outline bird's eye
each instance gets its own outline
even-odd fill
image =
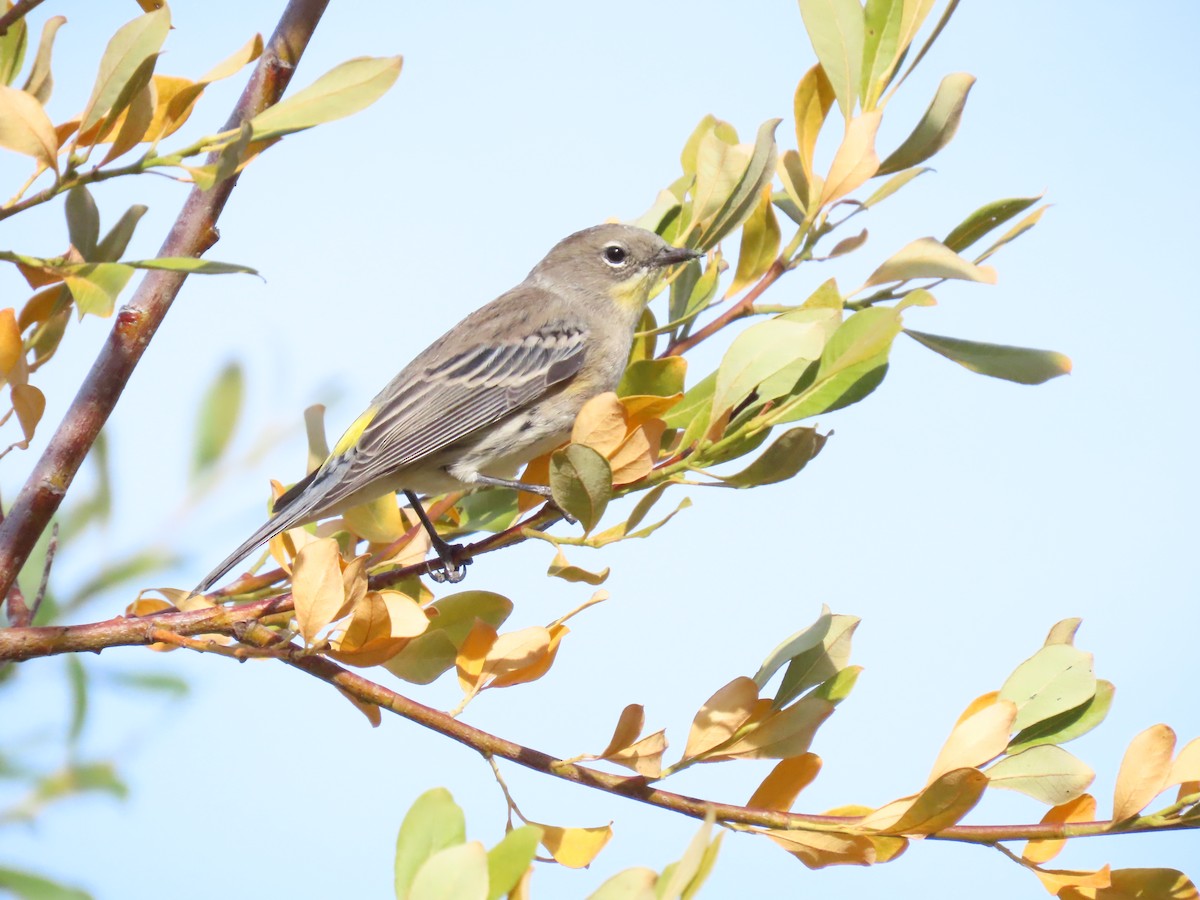
[[[603,253],[604,258],[607,263],[613,266],[621,266],[626,262],[628,254],[624,247],[614,244],[604,248]]]

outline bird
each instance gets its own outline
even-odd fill
[[[451,547],[436,533],[417,496],[494,486],[524,490],[552,500],[549,487],[513,480],[517,467],[561,445],[568,439],[577,413],[590,398],[615,389],[627,364],[637,326],[654,286],[667,269],[702,256],[697,250],[673,246],[651,230],[608,222],[573,233],[555,245],[520,284],[470,314],[419,354],[384,387],[347,429],[322,464],[275,500],[270,518],[202,579],[194,592],[205,593],[247,555],[282,531],[335,515],[389,493],[403,492],[430,537],[442,567],[429,573],[438,581],[458,582],[466,575]]]

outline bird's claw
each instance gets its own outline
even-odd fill
[[[436,583],[440,584],[444,583],[457,584],[466,578],[466,568],[472,560],[468,558],[460,562],[456,560],[456,546],[447,544],[442,548],[436,548],[442,567],[437,569],[431,569],[428,573],[431,579]]]

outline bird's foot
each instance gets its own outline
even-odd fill
[[[458,557],[462,549],[460,545],[454,545],[440,539],[432,546],[443,567],[439,569],[431,569],[428,574],[434,582],[456,584],[462,581],[466,576],[466,567],[473,561],[469,558],[459,561]]]

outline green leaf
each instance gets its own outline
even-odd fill
[[[1092,655],[1069,644],[1053,644],[1045,646],[1015,669],[999,691],[999,699],[1013,701],[1018,710],[1013,726],[1014,731],[1019,732],[1032,725],[1074,708],[1092,699],[1096,692],[1097,682],[1093,672]]]
[[[658,873],[643,867],[636,867],[621,871],[605,880],[596,891],[589,895],[587,900],[656,900],[655,886],[659,879]]]
[[[92,900],[92,895],[80,889],[67,886],[39,874],[0,866],[0,889],[10,893],[19,900]]]
[[[686,360],[681,357],[673,356],[660,359],[636,360],[627,367],[617,388],[618,397],[639,396],[669,397],[683,392],[687,366]]]
[[[1028,748],[1045,744],[1062,744],[1079,737],[1095,728],[1104,720],[1110,708],[1115,691],[1114,684],[1105,680],[1097,680],[1096,692],[1092,698],[1076,707],[1035,723],[1019,732],[1009,743],[1006,752],[1010,755],[1017,754]]]
[[[133,267],[117,263],[95,263],[73,267],[64,275],[63,280],[73,297],[80,316],[91,314],[103,317],[111,316],[117,298],[135,272]]]
[[[447,596],[431,604],[429,608],[437,614],[431,618],[427,631],[408,643],[401,652],[383,664],[393,675],[412,683],[429,684],[454,665],[458,650],[477,618],[497,629],[508,618],[513,608],[512,601],[500,594],[484,591],[466,591]]]
[[[501,841],[487,852],[488,900],[497,900],[511,891],[531,864],[543,834],[543,830],[535,826],[527,825],[509,831]]]
[[[550,485],[554,501],[559,508],[579,520],[586,532],[590,532],[602,517],[612,492],[612,480],[611,469],[607,460],[592,448],[581,445],[573,444],[553,453],[550,464]]]
[[[1072,363],[1068,357],[1053,351],[983,343],[936,335],[905,329],[906,334],[924,346],[974,372],[1023,384],[1036,385],[1072,371]]]
[[[40,804],[62,799],[69,796],[87,792],[107,793],[118,799],[125,799],[128,795],[128,788],[118,777],[112,764],[105,762],[72,765],[39,779],[36,789],[36,795]]]
[[[710,113],[703,117],[687,140],[681,152],[680,160],[682,169],[685,175],[695,176],[698,170],[699,150],[701,143],[708,134],[713,133],[722,141],[730,145],[738,143],[738,136],[735,128],[728,122],[718,119]]]
[[[179,559],[167,551],[155,547],[144,550],[136,551],[127,556],[111,559],[96,568],[87,579],[72,594],[64,603],[64,608],[77,608],[98,594],[132,580],[169,567],[178,563]]]
[[[1049,206],[1042,206],[1031,213],[996,241],[982,254],[974,261],[978,264],[987,259],[1005,245],[1018,237],[1035,226]]]
[[[718,369],[711,414],[714,418],[741,403],[759,384],[772,375],[799,362],[810,362],[820,358],[825,344],[826,332],[823,322],[814,320],[800,321],[779,317],[752,325],[736,337],[725,354]]]
[[[900,317],[894,308],[874,307],[856,313],[841,323],[827,343],[812,382],[766,416],[773,425],[806,418],[845,407],[862,399],[876,388],[886,373],[888,355],[896,334],[901,330]]]
[[[418,797],[405,816],[398,833],[395,860],[395,894],[398,900],[408,897],[416,875],[427,860],[443,849],[463,844],[465,840],[465,818],[463,812],[446,789],[440,787],[429,790]]]
[[[130,207],[104,237],[97,243],[94,253],[97,262],[116,262],[127,248],[136,227],[143,215],[148,211],[148,207],[138,204]]]
[[[951,141],[958,128],[967,97],[976,79],[968,73],[953,73],[943,78],[930,105],[913,131],[898,148],[881,163],[876,175],[886,175],[920,164],[937,153]]]
[[[800,12],[815,52],[832,86],[844,118],[849,122],[854,109],[863,66],[865,35],[864,10],[858,0],[799,0]]]
[[[798,427],[785,432],[770,447],[745,469],[734,475],[721,478],[725,483],[737,488],[747,488],[776,483],[794,477],[819,453],[827,439],[827,435],[818,434],[814,428]]]
[[[844,668],[820,684],[816,686],[812,693],[814,697],[824,699],[836,706],[849,695],[855,685],[862,670],[862,666],[852,665]]]
[[[753,679],[761,691],[778,670],[786,664],[797,662],[796,668],[791,674],[792,697],[834,675],[848,663],[850,649],[850,639],[860,620],[856,617],[830,613],[829,607],[824,607],[821,615],[814,624],[792,635],[773,650],[763,662]],[[787,702],[776,697],[776,706]]]
[[[875,108],[893,72],[901,51],[899,43],[905,0],[866,0],[864,17],[865,21],[862,73],[859,93],[864,111]]]
[[[694,881],[702,882],[707,872],[700,874],[711,842],[713,819],[707,818],[693,837],[681,858],[664,872],[663,877],[657,886],[656,895],[661,898],[671,898],[682,897],[686,892],[693,891]]]
[[[503,488],[478,491],[466,495],[457,505],[460,517],[459,531],[479,531],[496,533],[509,527],[514,524],[519,514],[517,491]]]
[[[70,242],[86,261],[103,261],[96,259],[96,251],[99,238],[100,221],[99,214],[95,201],[86,186],[80,185],[68,191],[65,203],[65,211]]]
[[[737,184],[710,223],[703,230],[697,245],[702,249],[710,249],[744,222],[751,214],[763,189],[773,181],[776,163],[776,146],[774,134],[782,119],[775,118],[764,122],[759,128],[750,158]]]
[[[192,474],[193,478],[209,470],[217,463],[232,439],[240,413],[244,394],[244,376],[240,364],[231,361],[219,372],[201,400],[197,422],[197,428],[192,457]]]
[[[51,58],[54,40],[58,29],[68,20],[63,16],[59,15],[50,17],[44,24],[43,29],[35,59],[23,88],[25,92],[30,94],[44,105],[51,97],[54,84],[51,69]]]
[[[89,100],[81,117],[79,133],[83,134],[111,114],[120,114],[116,105],[129,84],[136,78],[149,75],[143,66],[159,52],[170,29],[170,12],[165,3],[161,8],[136,18],[120,28],[109,42],[100,63],[98,75]]]
[[[682,400],[665,413],[664,419],[668,427],[685,429],[680,445],[681,448],[689,447],[703,436],[707,430],[711,420],[712,400],[716,382],[716,372],[711,372],[685,392]]]
[[[11,87],[0,85],[0,146],[34,158],[44,166],[57,172],[58,140],[52,123],[41,104],[31,95]]]
[[[476,841],[445,848],[431,856],[418,870],[406,895],[397,893],[397,897],[405,897],[409,900],[485,900],[488,896],[488,858],[483,845]]]
[[[870,286],[919,278],[954,279],[990,284],[996,284],[996,271],[990,267],[974,265],[940,242],[927,236],[911,242],[878,267],[864,285]]]
[[[894,194],[917,177],[934,170],[928,167],[914,167],[902,171],[896,174],[877,189],[863,202],[862,207],[868,209],[876,205]]]
[[[9,26],[6,33],[0,36],[0,81],[4,85],[9,85],[14,81],[22,66],[27,47],[27,25],[23,15]],[[0,11],[6,11],[11,8],[12,4],[10,0],[3,5]]]
[[[997,227],[1036,203],[1042,196],[1002,199],[986,204],[973,212],[949,233],[942,243],[955,252],[960,253]]]
[[[191,175],[196,186],[202,190],[207,190],[235,175],[239,168],[249,155],[253,134],[250,122],[243,122],[238,131],[237,137],[220,147],[215,161],[199,167],[183,166]]]
[[[181,698],[189,694],[191,685],[185,680],[177,676],[155,672],[117,672],[107,674],[106,679],[123,688],[143,691],[166,694],[176,698]]]
[[[147,260],[126,260],[121,263],[132,268],[183,272],[189,274],[246,274],[259,275],[258,271],[250,267],[237,264],[227,263],[191,257],[161,257]]]
[[[1033,747],[1013,756],[1007,756],[985,770],[990,786],[1024,793],[1048,805],[1055,806],[1065,803],[1084,793],[1094,780],[1094,773],[1088,766],[1068,752],[1053,744]]]
[[[345,62],[321,76],[311,85],[286,98],[253,118],[250,123],[256,142],[292,133],[351,115],[373,104],[395,83],[401,71],[402,57],[362,57]]]
[[[88,707],[88,682],[87,673],[77,656],[72,655],[66,659],[71,698],[71,714],[67,737],[68,745],[74,747],[80,738],[86,719]]]
[[[756,281],[765,274],[778,255],[781,243],[781,231],[773,210],[769,188],[760,193],[760,199],[743,225],[737,266],[733,280],[724,296],[733,296]]]

